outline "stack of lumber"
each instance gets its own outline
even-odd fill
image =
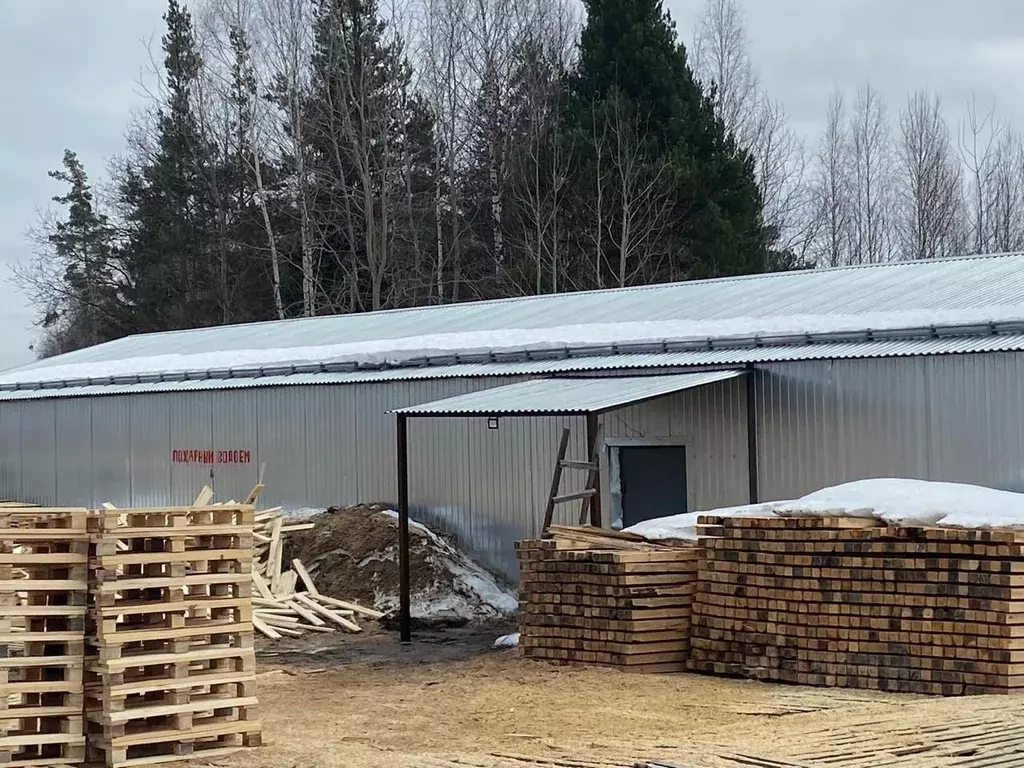
[[[520,647],[525,657],[560,663],[602,665],[642,672],[663,672],[684,670],[689,648],[690,613],[697,571],[697,550],[692,546],[668,546],[636,537],[598,529],[551,526],[548,531],[550,538],[517,542],[520,571]]]
[[[927,694],[1002,693],[1024,686],[1024,531],[893,527],[867,519],[798,517],[769,519],[704,517],[699,520],[702,549],[689,664],[693,670],[812,685],[856,687]]]
[[[195,755],[210,759],[260,742],[260,724],[257,718],[251,593],[254,513],[253,506],[230,504],[204,506],[102,510],[88,522],[93,533],[85,695],[89,761],[111,768],[169,762]]]
[[[0,716],[0,763],[11,766],[78,764],[83,761],[85,753],[83,702],[84,621],[86,612],[88,547],[87,510],[28,508],[6,503],[0,506]]]
[[[312,529],[315,523],[287,522],[280,509],[276,508],[256,513],[254,517],[253,586],[255,591],[253,621],[256,630],[270,639],[300,636],[308,631],[329,633],[339,630],[356,633],[362,630],[355,617],[382,619],[385,614],[349,601],[340,600],[321,594],[317,589],[309,573],[300,560],[294,558],[289,569],[282,571],[285,537],[290,533]],[[263,488],[258,484],[248,498],[254,502]]]

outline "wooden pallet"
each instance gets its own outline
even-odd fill
[[[0,705],[0,765],[15,766],[76,764],[84,759],[83,700],[84,621],[86,610],[88,544],[85,509],[20,508],[6,505],[0,509]]]
[[[93,521],[92,594],[88,627],[89,651],[85,694],[89,758],[110,767],[154,764],[182,759],[194,754],[216,757],[242,747],[258,744],[260,729],[256,707],[252,591],[254,510],[248,505],[207,505],[193,507],[104,511]]]
[[[832,685],[944,695],[1008,691],[1024,687],[1024,534],[1017,532],[884,526],[871,519],[789,518],[700,518],[702,551],[693,608],[690,669],[810,685]]]
[[[695,592],[698,561],[696,549],[647,545],[633,537],[617,537],[584,530],[552,528],[555,539],[519,542],[517,548],[520,564],[520,648],[523,656],[555,663],[608,666],[631,671],[664,672],[681,670],[689,653],[689,633],[691,606]]]

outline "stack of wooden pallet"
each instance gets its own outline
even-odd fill
[[[525,657],[555,662],[613,666],[633,671],[660,672],[682,670],[688,655],[691,605],[697,571],[697,550],[692,547],[662,545],[635,537],[587,528],[562,528],[553,526],[547,539],[522,541],[517,544],[520,572],[520,647]]]
[[[251,505],[208,505],[204,506],[105,510],[90,520],[93,535],[86,689],[86,713],[89,760],[111,768],[174,761],[196,754],[209,759],[260,742],[254,687],[255,671],[251,597],[254,511]]]
[[[702,551],[692,635],[691,669],[812,685],[860,687],[927,694],[997,693],[1024,687],[1024,533],[1013,531],[888,527],[869,519],[798,517],[769,519],[701,517]]]
[[[84,759],[83,696],[84,623],[86,610],[88,538],[85,509],[62,509],[24,508],[6,503],[0,506],[0,646],[3,652],[0,662],[0,763],[11,766],[79,764]]]

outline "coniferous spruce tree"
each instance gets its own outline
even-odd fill
[[[757,272],[770,266],[760,193],[756,185],[752,160],[738,145],[714,111],[711,94],[705,93],[688,65],[685,48],[677,40],[674,26],[659,0],[586,0],[587,22],[582,34],[570,116],[577,150],[577,182],[587,202],[576,211],[576,227],[591,234],[582,238],[590,247],[590,263],[601,286]]]
[[[224,320],[218,289],[221,284],[218,269],[216,207],[211,195],[210,174],[216,159],[216,149],[204,136],[194,110],[194,92],[202,67],[190,13],[175,0],[170,0],[164,19],[168,27],[162,41],[168,98],[157,114],[156,148],[151,160],[127,169],[120,188],[128,235],[123,263],[130,282],[126,293],[135,313],[133,330],[140,331],[188,328],[216,324]]]
[[[55,273],[57,284],[52,286],[42,325],[48,331],[42,352],[54,354],[100,343],[115,338],[120,334],[123,321],[116,271],[115,232],[106,215],[96,210],[92,191],[83,164],[74,152],[65,150],[62,170],[49,172],[51,178],[68,184],[70,188],[66,194],[53,197],[53,201],[68,208],[66,220],[56,222],[46,239],[57,262]]]

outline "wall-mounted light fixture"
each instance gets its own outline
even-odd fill
[[[487,418],[487,426],[489,430],[497,430],[499,427],[499,418],[496,416],[492,416]]]

